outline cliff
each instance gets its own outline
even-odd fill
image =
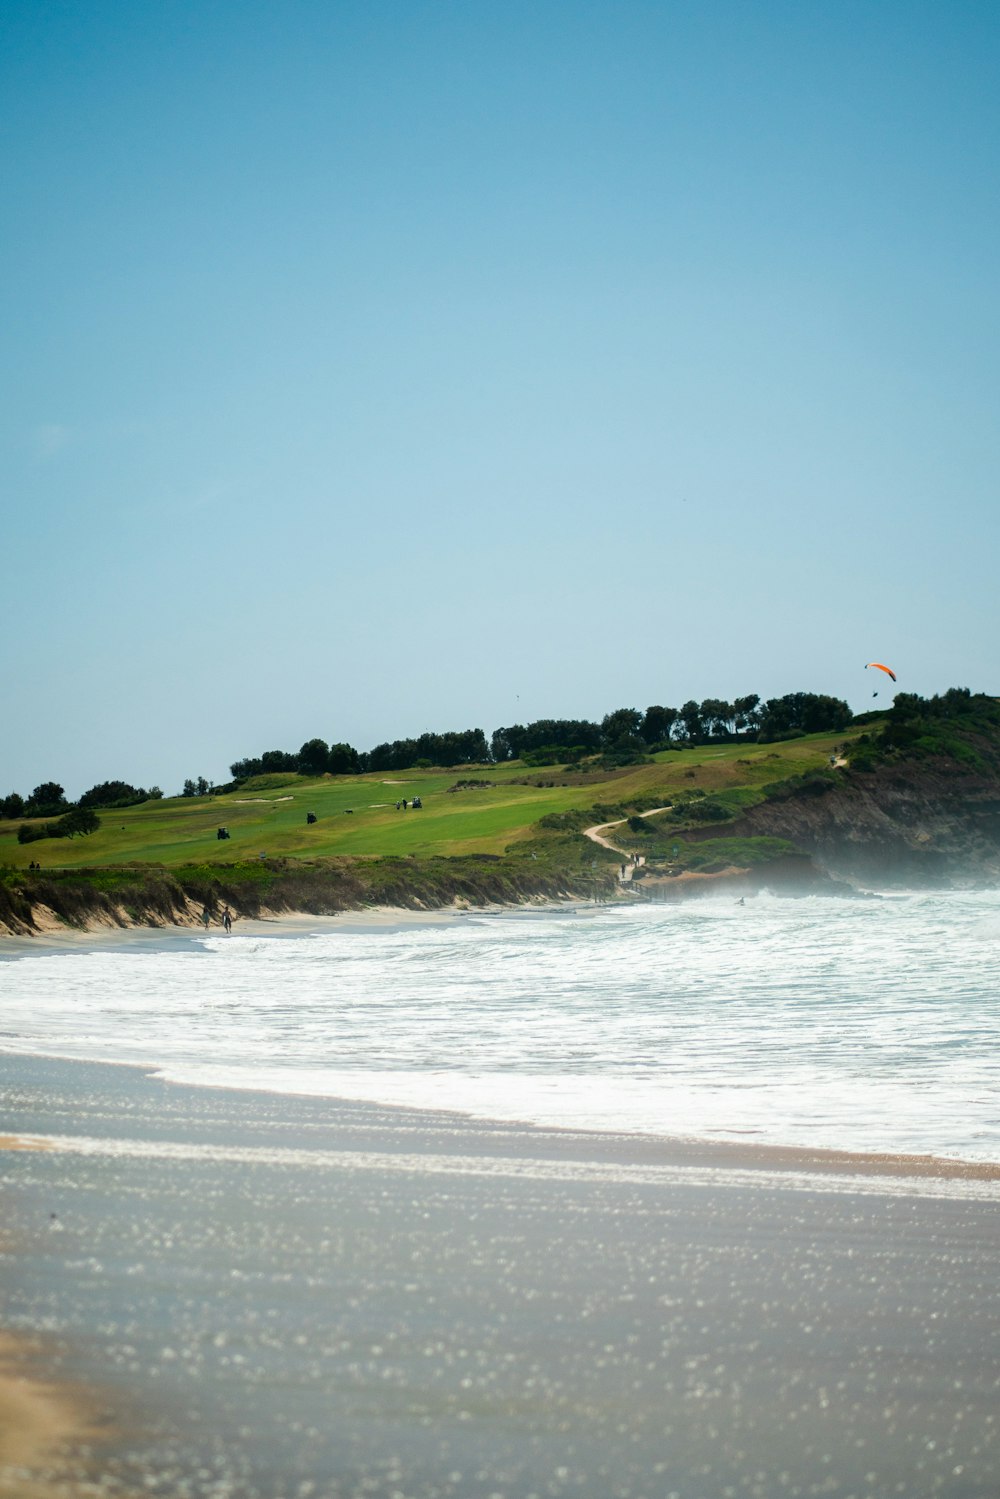
[[[226,905],[236,916],[254,918],[294,911],[314,915],[330,915],[377,906],[427,910],[611,895],[614,887],[611,873],[557,864],[484,855],[449,858],[300,861],[281,859],[171,871],[158,866],[37,873],[11,872],[0,883],[0,936],[21,936],[62,929],[93,930],[146,926],[198,925],[204,908],[217,924]]]
[[[930,757],[878,765],[870,770],[840,769],[832,778],[767,799],[726,827],[726,833],[736,838],[779,837],[787,840],[832,878],[864,886],[884,888],[967,887],[1000,884],[1000,782],[993,774],[970,771],[950,757]],[[718,837],[718,829],[688,830],[684,836],[693,842]]]

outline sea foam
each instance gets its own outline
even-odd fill
[[[951,893],[878,899],[707,899],[686,904],[472,914],[433,926],[330,930],[291,937],[211,936],[155,947],[30,954],[0,965],[5,1049],[150,1066],[173,1081],[345,1098],[550,1126],[1000,1161],[1000,1003],[994,976],[1000,943],[1000,910],[992,893]]]

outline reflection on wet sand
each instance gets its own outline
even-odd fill
[[[70,1425],[60,1495],[112,1499],[134,1492],[194,1499],[372,1499],[571,1499],[600,1499],[884,1495],[993,1496],[997,1469],[998,1191],[992,1180],[904,1176],[897,1161],[881,1176],[724,1147],[530,1129],[352,1104],[169,1086],[132,1069],[7,1057],[9,1120],[22,1138],[47,1139],[55,1148],[1,1155],[8,1325],[45,1336],[45,1375],[53,1387],[89,1388],[115,1419],[116,1436],[99,1444]],[[52,1451],[39,1450],[34,1478],[60,1473]],[[33,1499],[44,1491],[8,1486],[6,1494]]]

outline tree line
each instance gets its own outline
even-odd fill
[[[164,797],[162,790],[156,786],[146,789],[120,781],[109,781],[93,786],[74,803],[67,800],[63,786],[55,782],[45,782],[35,787],[27,799],[14,791],[0,800],[0,816],[8,819],[64,816],[71,809],[120,808]]]
[[[401,770],[424,766],[469,763],[501,763],[522,759],[569,761],[593,755],[626,755],[719,742],[750,740],[766,742],[812,733],[840,731],[852,721],[853,712],[845,701],[821,694],[799,692],[764,701],[754,693],[729,702],[713,698],[688,702],[677,708],[654,704],[644,709],[618,708],[599,721],[571,719],[544,719],[495,729],[488,742],[482,729],[437,733],[383,743],[364,753],[345,743],[326,744],[320,737],[307,741],[297,753],[277,750],[234,761],[229,768],[235,784],[267,773],[344,774]],[[201,782],[187,782],[184,794],[199,795]]]
[[[730,701],[710,698],[697,702],[691,699],[679,708],[652,704],[643,712],[634,708],[620,708],[606,715],[600,723],[576,720],[544,720],[497,729],[491,739],[491,758],[497,762],[544,754],[553,749],[579,751],[577,758],[598,752],[658,751],[710,743],[749,740],[768,742],[816,732],[836,732],[850,724],[854,715],[846,702],[826,695],[799,692],[763,701],[755,693]]]
[[[134,805],[164,796],[162,790],[155,786],[147,789],[119,781],[109,781],[93,786],[74,803],[67,800],[63,786],[55,781],[39,783],[27,798],[14,791],[0,800],[0,817],[7,819],[55,819],[40,826],[23,824],[18,834],[20,842],[25,843],[48,837],[71,837],[96,831],[100,824],[95,808],[111,809]]]
[[[481,728],[443,733],[424,733],[417,737],[383,743],[366,752],[360,752],[345,742],[327,745],[320,737],[307,741],[297,753],[272,750],[234,762],[229,768],[234,781],[240,782],[258,775],[279,772],[296,772],[302,774],[356,774],[434,765],[489,762],[491,756],[486,738]]]
[[[382,743],[362,752],[347,743],[310,739],[296,751],[270,750],[234,761],[229,767],[232,781],[220,787],[202,776],[184,780],[182,796],[193,797],[228,790],[256,776],[277,773],[345,775],[471,763],[486,764],[525,760],[533,764],[570,763],[595,754],[627,763],[628,759],[665,749],[744,740],[765,742],[818,732],[837,732],[852,722],[853,712],[845,701],[821,694],[797,692],[764,701],[755,693],[729,701],[718,699],[690,700],[678,708],[654,704],[645,709],[619,708],[598,720],[544,719],[497,728],[488,740],[482,728],[421,735]],[[89,788],[75,804],[66,800],[64,788],[56,782],[43,782],[26,798],[14,791],[0,801],[0,816],[7,819],[57,819],[50,827],[62,826],[61,832],[30,831],[30,836],[67,836],[91,830],[80,815],[69,825],[66,816],[128,806],[164,796],[159,786],[147,789],[112,779]]]

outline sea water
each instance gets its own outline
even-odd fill
[[[869,898],[714,897],[678,904],[530,909],[460,915],[433,925],[306,927],[295,935],[219,934],[77,951],[28,953],[0,964],[0,1049],[144,1065],[170,1081],[362,1100],[556,1127],[1000,1161],[1000,894],[952,892]]]

